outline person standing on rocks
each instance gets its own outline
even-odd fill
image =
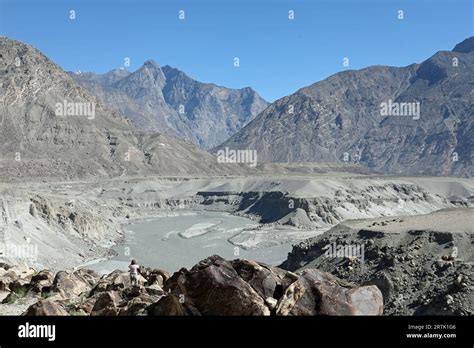
[[[132,259],[130,266],[129,264],[129,269],[131,284],[133,285],[137,285],[138,283],[139,266],[136,261],[135,259]]]

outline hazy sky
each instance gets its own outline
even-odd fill
[[[250,86],[268,100],[272,101],[344,69],[357,69],[376,64],[400,66],[422,61],[439,50],[451,50],[455,44],[473,34],[473,0],[360,0],[356,1],[344,0],[154,0],[113,1],[101,0],[0,0],[0,34],[35,46],[66,70],[104,72],[124,65],[124,58],[130,58],[130,70],[138,69],[146,59],[153,59],[161,65],[167,64],[182,70],[197,80],[237,88]],[[343,57],[349,57],[349,67],[343,67]],[[399,10],[404,10],[404,20],[397,19]],[[234,57],[240,58],[240,67],[234,67]],[[185,19],[180,21],[179,10],[184,10]],[[70,20],[70,10],[74,10],[76,19]],[[294,20],[288,18],[290,9],[294,11]]]

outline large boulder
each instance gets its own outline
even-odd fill
[[[118,289],[123,289],[129,287],[131,284],[130,276],[128,272],[124,272],[119,270],[116,270],[107,276],[105,279],[110,282],[110,284]]]
[[[80,294],[90,290],[91,286],[88,280],[84,279],[80,274],[72,273],[65,271],[61,271],[57,273],[52,285],[51,290],[54,292],[59,292],[61,291],[69,297],[79,296]]]
[[[114,316],[118,315],[119,311],[118,306],[123,300],[119,292],[117,291],[108,291],[100,294],[95,302],[90,314],[93,316]]]
[[[178,316],[191,315],[193,312],[188,311],[187,307],[185,307],[178,297],[172,294],[169,294],[160,299],[159,301],[149,306],[147,310],[148,315],[159,316]]]
[[[250,260],[240,259],[230,261],[232,266],[241,278],[246,282],[264,299],[278,297],[282,296],[282,289],[287,287],[298,278],[295,274],[285,271],[281,269]]]
[[[183,304],[188,304],[194,307],[203,315],[270,315],[270,310],[265,304],[264,300],[259,294],[251,285],[241,278],[230,262],[216,255],[214,255],[200,262],[190,270],[183,269],[172,276],[165,285],[165,290],[170,289],[177,298],[182,299]]]
[[[86,270],[72,272],[58,272],[54,278],[52,272],[42,271],[26,278],[16,278],[9,283],[9,287],[17,291],[6,299],[8,303],[16,301],[29,288],[36,290],[30,294],[37,294],[39,289],[43,297],[48,292],[49,297],[38,302],[27,310],[26,315],[67,315],[66,308],[73,314],[101,316],[148,315],[276,315],[284,316],[327,315],[380,315],[383,311],[383,299],[381,291],[374,285],[358,286],[340,279],[328,273],[312,268],[306,269],[295,273],[261,263],[249,260],[237,260],[229,261],[215,255],[203,260],[189,270],[183,268],[168,279],[166,274],[149,269],[145,273],[147,286],[131,285],[128,273],[117,270],[99,279],[97,272]]]
[[[154,302],[147,302],[137,297],[127,302],[127,304],[120,309],[118,315],[121,316],[138,316],[147,315],[146,308],[152,304]]]
[[[5,266],[0,268],[0,291],[11,291],[10,284],[16,281],[20,281],[22,283],[29,283],[32,277],[36,272],[34,269],[25,265],[21,264],[13,266],[9,266],[5,264]]]
[[[171,275],[167,272],[159,269],[151,269],[153,270],[149,270],[146,274],[143,274],[147,281],[147,285],[155,285],[155,284],[161,287],[163,287],[164,283],[169,279]]]
[[[19,278],[21,279],[16,279],[9,284],[9,290],[18,294],[22,295],[26,295],[30,288],[30,284],[29,280]]]
[[[164,290],[156,283],[149,286],[145,287],[145,290],[148,294],[156,296],[156,295],[160,295],[164,294]]]
[[[144,287],[143,287],[139,285],[133,285],[127,288],[122,291],[122,296],[127,299],[131,299],[139,296],[143,294],[147,293]]]
[[[203,260],[190,270],[182,269],[174,274],[165,284],[164,291],[170,291],[174,295],[162,298],[152,309],[151,314],[193,314],[193,308],[203,315],[290,315],[294,316],[315,315],[381,315],[383,310],[383,299],[380,290],[374,285],[360,287],[343,281],[327,273],[314,269],[309,269],[296,273],[291,272],[250,260],[239,260],[227,261],[216,255]]]
[[[19,265],[15,265],[8,268],[7,273],[14,273],[17,278],[26,279],[31,279],[31,278],[36,272],[36,270],[24,264],[17,264]]]
[[[279,300],[276,311],[276,315],[293,315],[297,316],[306,315],[381,315],[383,311],[383,300],[382,293],[375,285],[358,287],[354,285],[343,281],[329,274],[316,269],[307,269],[297,273],[298,279],[287,288]]]
[[[52,271],[46,270],[42,270],[36,274],[31,278],[30,287],[30,291],[37,293],[41,293],[41,292],[50,290],[53,284],[54,278],[54,274]]]
[[[107,291],[110,287],[111,283],[107,280],[106,279],[102,279],[98,281],[98,282],[92,289],[90,293],[91,296],[99,294],[99,293]]]
[[[91,291],[91,296],[101,292],[110,291],[123,291],[131,286],[131,282],[129,273],[119,270],[115,270],[109,274],[101,277],[95,285]],[[144,284],[146,281],[146,279],[140,276],[140,284]]]
[[[66,316],[70,314],[66,311],[63,307],[57,303],[46,299],[47,300],[41,300],[35,303],[29,307],[23,315],[30,316]]]
[[[121,316],[128,316],[145,315],[149,314],[147,308],[155,303],[159,302],[160,298],[166,295],[162,291],[162,294],[158,295],[151,295],[147,293],[142,293],[138,296],[135,297],[122,304],[118,306],[121,307],[119,314]]]
[[[77,312],[75,313],[86,315],[91,315],[91,313],[97,300],[97,298],[95,297],[91,297],[86,299],[82,302],[77,304],[74,309]]]
[[[100,276],[96,271],[88,269],[83,268],[78,270],[74,272],[74,275],[79,278],[88,283],[91,287],[95,285],[99,280]]]
[[[351,289],[348,293],[352,307],[352,314],[357,315],[383,315],[383,296],[381,292],[376,285],[371,285],[369,286],[362,286],[357,288]]]

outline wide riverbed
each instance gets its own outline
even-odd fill
[[[262,237],[267,238],[271,233],[263,233],[257,229],[252,231],[259,224],[247,218],[235,216],[225,213],[215,213],[205,212],[163,217],[151,220],[138,222],[125,225],[125,243],[112,248],[118,253],[114,258],[86,266],[102,273],[107,273],[117,269],[127,270],[130,259],[135,258],[139,264],[148,267],[158,268],[173,272],[178,270],[182,267],[190,268],[199,261],[213,254],[217,254],[227,259],[244,258],[252,259],[274,265],[278,264],[285,260],[288,253],[291,249],[293,240],[276,238],[261,241]],[[285,236],[285,231],[278,231],[277,236]]]

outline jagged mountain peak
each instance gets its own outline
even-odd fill
[[[162,66],[162,70],[167,80],[183,80],[189,83],[202,83],[193,79],[185,73],[182,71],[169,65]]]
[[[154,60],[153,59],[149,59],[144,62],[142,67],[152,68],[157,69],[161,69],[160,65]]]
[[[145,96],[150,96],[158,99],[162,98],[161,92],[166,82],[166,77],[158,64],[153,60],[147,60],[140,68],[110,86],[123,91],[129,96],[133,98],[142,98]]]
[[[169,65],[166,65],[161,68],[165,75],[167,79],[182,79],[190,81],[194,83],[200,84],[202,86],[211,86],[217,88],[221,88],[226,90],[233,91],[232,90],[241,92],[243,96],[244,95],[252,94],[256,94],[256,91],[252,87],[248,86],[240,88],[228,88],[214,83],[206,82],[202,82],[195,80],[180,69],[173,67]]]
[[[96,84],[92,85],[87,79],[73,76],[80,83],[101,99],[110,107],[126,115],[138,128],[148,131],[158,131],[188,139],[205,148],[210,148],[221,143],[249,122],[269,104],[248,86],[242,89],[231,89],[211,83],[204,83],[195,80],[182,71],[169,65],[161,67],[153,60],[148,60],[139,69],[110,85],[104,84],[100,89]]]
[[[179,73],[184,74],[184,72],[180,70],[169,65],[164,65],[162,68],[163,72],[166,74],[172,73],[173,74],[177,74]]]
[[[148,60],[144,62],[144,63],[139,69],[132,73],[132,75],[135,74],[152,74],[157,77],[163,78],[164,74],[159,64],[157,63],[153,60]]]

